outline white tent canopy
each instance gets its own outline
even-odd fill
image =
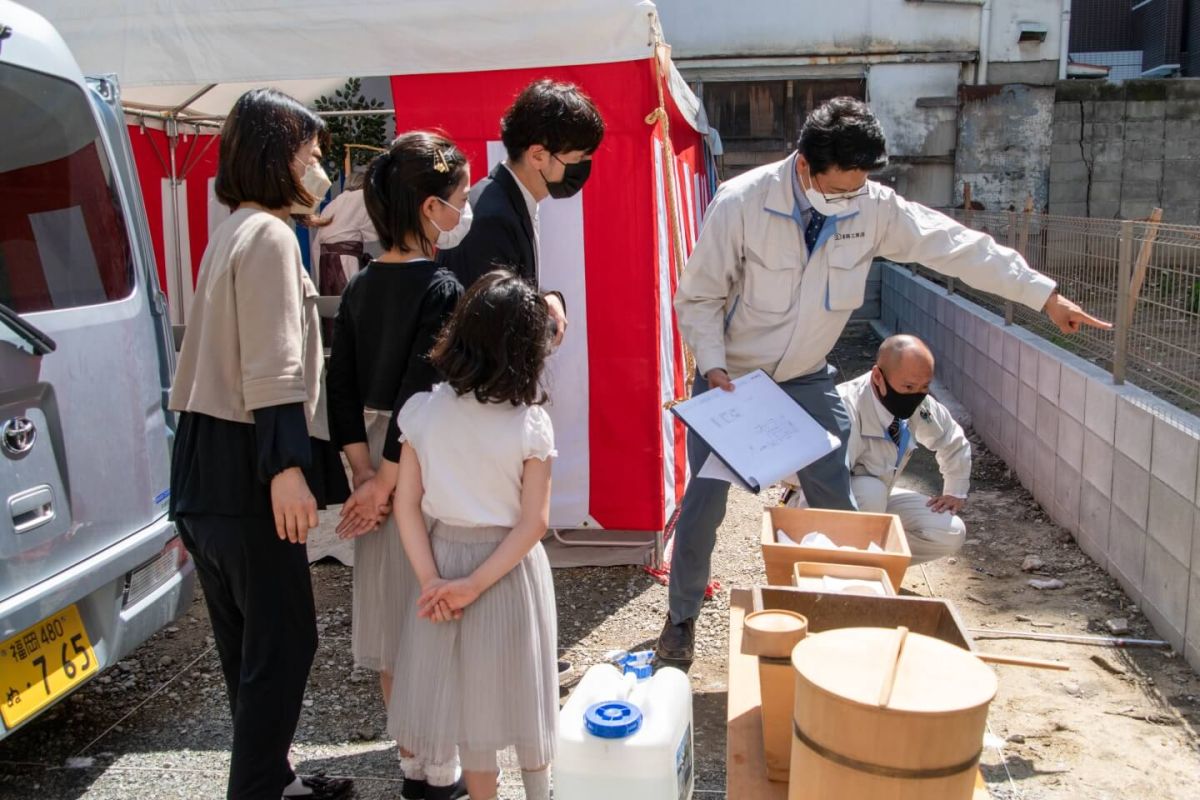
[[[351,77],[478,72],[610,63],[652,58],[661,36],[656,6],[648,0],[346,0],[333,4],[322,0],[18,0],[47,19],[63,37],[85,75],[116,74],[129,121],[166,129],[169,151],[160,158],[169,166],[167,280],[174,322],[181,322],[190,286],[184,265],[186,232],[181,226],[181,180],[187,177],[186,158],[175,157],[180,135],[193,130],[191,124],[218,126],[242,92],[270,85],[311,106],[316,97],[331,94]],[[720,141],[708,125],[699,101],[671,65],[668,88],[691,126],[708,138],[713,153],[720,153]]]
[[[128,87],[118,72],[123,103],[129,111],[140,108],[165,112],[183,108],[185,103],[189,114],[199,118],[222,118],[227,115],[239,97],[248,90],[263,87],[273,87],[311,107],[319,96],[330,96],[345,85],[348,76],[303,80],[280,80],[162,86]]]
[[[21,0],[55,25],[86,75],[117,74],[126,107],[184,113],[179,118],[222,118],[241,94],[252,87],[273,86],[310,105],[318,96],[331,94],[350,77],[467,72],[607,63],[650,58],[660,24],[654,3],[647,0],[349,0],[331,6],[326,0],[163,0]],[[721,153],[720,139],[709,127],[701,105],[672,65],[668,88],[693,128],[707,136],[715,154]]]
[[[274,85],[306,102],[341,85],[347,77],[478,71],[618,62],[650,57],[658,18],[653,2],[607,0],[347,0],[332,4],[325,0],[107,0],[21,0],[56,26],[86,74],[117,73],[125,101],[164,109],[178,108],[209,85],[220,84],[189,107],[195,113],[224,115],[240,93],[251,86]]]

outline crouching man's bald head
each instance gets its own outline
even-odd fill
[[[933,355],[925,343],[915,336],[900,334],[888,338],[880,346],[875,367],[873,367],[871,381],[877,395],[886,408],[896,417],[904,419],[912,416],[928,392],[934,374],[935,364]]]

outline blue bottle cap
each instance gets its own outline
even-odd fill
[[[640,681],[652,677],[654,671],[652,662],[654,657],[653,651],[642,651],[628,654],[622,661],[622,669],[625,674],[632,674]]]
[[[585,713],[585,726],[592,735],[607,739],[621,739],[636,733],[641,727],[643,716],[639,708],[633,704],[625,701],[607,701],[591,705]]]

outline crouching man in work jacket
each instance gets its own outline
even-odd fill
[[[978,288],[1044,312],[1066,333],[1086,324],[1107,327],[1055,292],[1055,282],[1031,269],[1019,254],[937,212],[901,198],[891,189],[868,180],[868,173],[886,165],[886,142],[879,122],[864,102],[838,97],[813,111],[803,126],[797,152],[783,161],[760,167],[723,184],[709,207],[699,239],[682,277],[674,300],[681,332],[699,365],[693,394],[713,388],[732,390],[730,380],[759,368],[771,376],[824,427],[842,439],[842,447],[798,473],[798,479],[812,507],[856,510],[846,459],[849,421],[825,360],[853,311],[861,305],[872,258],[919,263]],[[670,612],[657,646],[659,658],[686,661],[692,658],[694,623],[704,598],[716,533],[725,513],[729,483],[693,477],[686,492],[676,528],[669,592]],[[688,452],[692,475],[696,475],[711,451],[689,433]]]
[[[850,433],[847,446],[852,489],[860,511],[897,514],[906,534],[914,565],[953,555],[964,545],[965,526],[958,513],[964,505],[970,485],[971,445],[950,412],[927,392],[935,371],[934,355],[918,337],[897,334],[884,341],[879,350],[876,366],[861,376],[836,386],[850,419]],[[918,443],[935,453],[943,482],[941,494],[934,497],[895,487]],[[795,492],[786,505],[803,508],[808,504],[802,492]]]

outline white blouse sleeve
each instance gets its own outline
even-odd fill
[[[413,441],[413,435],[422,425],[423,412],[432,394],[431,392],[420,392],[411,396],[397,414],[396,422],[400,432],[399,441],[404,443]]]
[[[531,406],[527,409],[524,420],[523,441],[523,460],[534,459],[545,460],[556,457],[558,453],[554,446],[554,435],[553,426],[549,413],[541,406]]]

